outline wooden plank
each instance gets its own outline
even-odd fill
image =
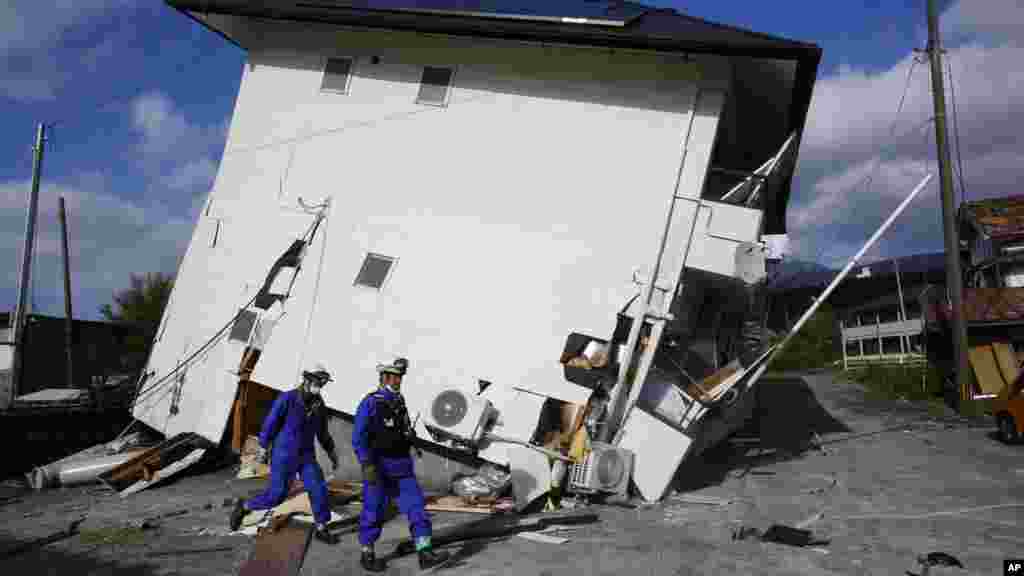
[[[983,345],[970,348],[968,354],[970,363],[974,371],[980,392],[986,394],[999,394],[1004,388],[1006,384],[996,363],[996,359],[991,345]]]
[[[144,478],[120,492],[121,497],[133,494],[175,474],[197,462],[205,455],[207,449],[195,449],[185,457],[176,461],[152,474],[148,479]]]
[[[257,536],[251,554],[239,571],[239,576],[295,576],[299,574],[311,541],[314,528],[312,524],[297,522],[289,520],[276,530],[263,530]]]

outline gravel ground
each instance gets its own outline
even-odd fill
[[[1024,470],[1024,447],[996,443],[991,422],[970,422],[954,416],[930,417],[924,405],[869,399],[860,387],[826,372],[766,380],[760,385],[755,423],[738,436],[759,436],[759,441],[727,443],[685,465],[677,476],[677,491],[657,505],[599,506],[600,522],[552,534],[570,539],[564,544],[539,543],[515,536],[449,547],[460,560],[440,572],[455,575],[554,574],[737,574],[900,574],[920,571],[913,559],[919,554],[940,550],[958,557],[968,570],[930,573],[1001,574],[1003,558],[1024,556],[1024,507]],[[123,499],[96,486],[24,493],[9,485],[0,486],[0,539],[0,567],[16,568],[18,574],[235,574],[252,547],[250,538],[227,535],[225,499],[259,492],[263,482],[233,480],[233,469],[192,475]],[[335,528],[343,542],[333,547],[314,541],[305,560],[303,575],[360,574],[354,524],[357,505],[336,509],[349,519]],[[794,525],[803,521],[828,544],[811,549],[732,538],[741,525],[763,530],[773,523]],[[12,556],[3,552],[66,528],[73,519],[85,517],[78,535]],[[401,516],[387,525],[377,554],[388,554],[408,530]],[[414,557],[392,559],[388,574],[417,574]],[[435,513],[435,527],[455,524],[479,516]],[[687,503],[687,495],[714,496],[725,501],[720,505]]]

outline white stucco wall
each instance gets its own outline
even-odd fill
[[[520,436],[531,432],[537,415],[518,415],[509,403],[517,386],[571,399],[586,398],[586,391],[564,382],[558,360],[566,337],[572,330],[608,338],[618,309],[638,290],[630,281],[634,269],[651,272],[672,194],[699,195],[722,101],[721,61],[690,63],[678,58],[489,42],[474,45],[421,36],[339,32],[266,23],[256,30],[266,49],[251,51],[208,212],[198,224],[149,367],[157,379],[219,329],[258,288],[273,261],[313,220],[296,210],[298,196],[311,204],[329,198],[333,204],[307,256],[283,317],[269,341],[252,379],[284,390],[293,386],[300,368],[324,361],[337,381],[324,390],[329,405],[348,414],[376,383],[375,363],[403,354],[413,362],[404,390],[415,419],[438,391],[451,386],[475,393],[477,377],[495,383],[485,394],[506,411],[504,435]],[[168,434],[192,429],[218,438],[224,424],[209,407],[213,395],[233,395],[237,352],[213,347],[204,366],[189,367],[178,416],[167,415],[171,394],[141,402],[135,414]],[[449,105],[443,108],[415,104],[422,64],[456,67]],[[323,54],[357,57],[348,95],[320,93]],[[689,237],[692,202],[677,207],[662,280],[673,284]],[[399,258],[387,285],[379,292],[352,285],[367,251]],[[217,246],[209,245],[219,221]]]

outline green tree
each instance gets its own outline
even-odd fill
[[[125,354],[131,359],[131,363],[140,366],[144,363],[158,328],[173,286],[173,277],[158,272],[141,275],[131,274],[130,279],[130,287],[114,293],[114,305],[108,304],[101,306],[100,312],[105,319],[115,323],[133,326],[141,331],[141,335],[132,337],[127,340]]]
[[[786,348],[772,363],[771,368],[775,370],[798,370],[822,367],[831,363],[838,357],[835,348],[836,323],[834,311],[828,303],[824,303],[807,322],[788,344]],[[783,335],[777,339],[782,340]]]

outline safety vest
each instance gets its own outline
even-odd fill
[[[374,416],[371,422],[370,439],[371,448],[376,454],[386,457],[401,457],[408,456],[412,447],[412,430],[406,406],[399,395],[391,399],[376,391],[369,395],[374,397],[375,405]]]

